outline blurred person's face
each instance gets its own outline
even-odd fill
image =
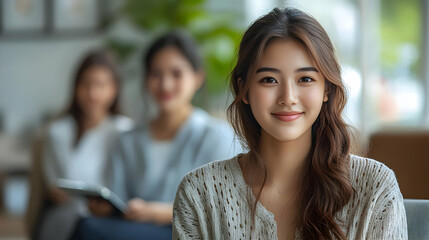
[[[176,47],[166,47],[155,54],[151,62],[151,66],[147,75],[146,83],[149,92],[157,104],[161,112],[169,112],[178,110],[185,106],[189,105],[195,93],[199,88],[203,81],[203,74],[195,71],[190,63]]]
[[[105,67],[101,66],[95,66],[89,68],[83,73],[82,78],[78,84],[77,89],[76,95],[78,103],[85,115],[89,116],[94,115],[106,114],[113,103],[117,94],[117,90],[115,82],[114,77],[110,70]]]

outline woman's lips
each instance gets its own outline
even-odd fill
[[[295,120],[301,117],[303,113],[301,112],[281,112],[279,113],[272,113],[272,115],[273,115],[278,119],[285,122],[290,122]]]
[[[172,99],[174,95],[172,94],[160,94],[159,96],[158,94],[158,99],[162,101],[168,101]]]

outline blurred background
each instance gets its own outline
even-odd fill
[[[141,86],[141,57],[147,44],[157,36],[169,29],[180,27],[189,30],[199,42],[204,57],[207,74],[207,80],[193,102],[221,119],[230,100],[226,78],[233,67],[238,42],[245,28],[258,17],[276,7],[293,6],[310,13],[324,26],[334,43],[343,71],[343,78],[348,87],[349,101],[344,115],[357,131],[357,153],[379,159],[395,170],[405,197],[414,198],[429,198],[429,186],[424,175],[429,175],[429,143],[427,131],[429,124],[429,3],[424,0],[180,0],[0,0],[0,239],[26,239],[23,220],[25,214],[29,192],[28,177],[31,167],[33,142],[42,125],[57,115],[68,103],[74,68],[82,55],[92,48],[109,47],[119,56],[123,80],[121,106],[126,114],[139,121],[149,118],[154,111]],[[407,182],[414,177],[420,184],[417,190],[406,189]],[[394,168],[402,169],[404,164],[414,168],[402,174]],[[389,153],[400,159],[391,163],[382,160],[391,158]],[[397,149],[411,150],[416,154],[396,153]]]

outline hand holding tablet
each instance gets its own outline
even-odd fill
[[[107,206],[101,201],[106,201],[110,203],[116,210],[122,214],[124,214],[127,206],[125,202],[109,189],[107,187],[91,185],[83,181],[67,179],[59,179],[57,182],[57,186],[67,192],[73,195],[77,195],[84,196],[89,198],[89,205],[98,209],[101,209],[100,212],[104,212],[103,209],[107,210]]]

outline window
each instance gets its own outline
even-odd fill
[[[349,101],[345,113],[346,118],[366,135],[381,128],[395,126],[420,126],[424,119],[426,95],[424,90],[427,85],[423,76],[422,61],[424,57],[423,49],[427,49],[426,43],[422,40],[424,32],[422,26],[424,21],[422,1],[418,0],[403,1],[399,0],[379,0],[375,1],[363,0],[324,0],[315,2],[310,0],[288,0],[285,5],[296,7],[313,15],[323,26],[327,31],[335,45],[343,71],[343,79],[348,87]]]

